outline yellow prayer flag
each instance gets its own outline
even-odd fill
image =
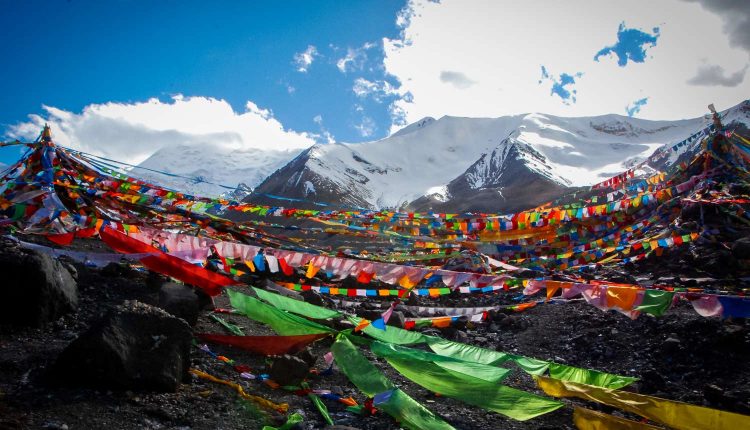
[[[750,428],[750,416],[743,415],[640,394],[625,391],[608,389],[540,376],[535,376],[538,385],[546,394],[555,397],[575,397],[608,405],[642,416],[648,419],[678,430],[697,430],[701,429],[724,430],[732,430]]]

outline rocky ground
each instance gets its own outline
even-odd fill
[[[101,269],[65,264],[77,279],[78,295],[76,310],[36,328],[22,327],[6,322],[0,326],[0,428],[39,428],[62,429],[106,428],[215,429],[261,428],[263,424],[279,425],[285,418],[241,400],[230,388],[183,374],[187,369],[174,369],[176,391],[161,393],[121,387],[118,378],[133,369],[119,371],[92,381],[85,354],[65,365],[62,378],[56,362],[64,349],[107,314],[128,299],[158,306],[161,279],[130,267],[114,265]],[[701,317],[685,302],[658,319],[645,315],[634,321],[616,312],[605,313],[579,300],[562,304],[543,304],[521,313],[501,312],[490,322],[470,328],[424,329],[445,337],[477,345],[572,365],[641,378],[632,388],[638,392],[750,415],[750,326],[747,321]],[[526,422],[517,422],[449,398],[439,397],[404,379],[383,361],[365,353],[393,381],[428,408],[459,429],[557,429],[572,428],[572,408],[568,407]],[[242,382],[247,392],[279,403],[288,402],[290,412],[298,411],[305,416],[300,428],[324,428],[326,424],[308,398],[255,382]],[[365,418],[346,411],[342,404],[325,401],[336,424],[362,429],[399,428],[390,416],[380,413]],[[477,306],[512,303],[518,291],[471,298],[463,297],[419,298],[415,304],[438,306]],[[189,354],[190,366],[231,381],[241,382],[236,370],[192,345]],[[330,389],[362,403],[365,399],[340,371],[326,376],[311,374],[309,378],[312,389]],[[228,347],[208,345],[216,353],[248,366],[254,374],[266,373],[269,359]],[[241,327],[246,335],[272,334],[269,329],[242,316],[221,314],[222,318]],[[200,311],[192,332],[226,333],[205,308]],[[536,392],[531,377],[514,369],[506,384]],[[317,360],[313,369],[325,370],[324,356],[332,340],[325,339],[314,344],[310,351]],[[76,246],[109,253],[97,242],[86,241]],[[4,288],[24,288],[24,283],[6,276]],[[228,300],[223,294],[215,299],[215,307],[229,308]],[[2,254],[19,252],[8,243],[3,243]],[[637,266],[624,271],[621,276],[639,276]],[[682,276],[681,283],[699,283],[700,278]],[[20,302],[11,304],[19,310],[29,307]],[[666,275],[658,274],[641,277],[655,280]],[[589,403],[590,408],[614,412]],[[156,338],[154,347],[166,348]],[[173,330],[181,331],[182,321]]]

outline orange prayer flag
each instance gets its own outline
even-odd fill
[[[631,310],[635,302],[639,290],[636,288],[608,286],[606,294],[607,307],[618,307],[623,310]]]
[[[312,278],[316,275],[320,268],[313,265],[311,261],[310,263],[309,261],[307,270],[306,275],[307,278]]]

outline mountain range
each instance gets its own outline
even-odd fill
[[[314,202],[326,202],[340,207],[391,208],[425,211],[474,211],[493,212],[512,211],[540,204],[578,187],[588,187],[639,165],[637,174],[646,175],[669,166],[697,145],[697,139],[673,152],[670,148],[710,124],[709,117],[672,121],[652,121],[616,115],[570,118],[534,113],[496,118],[468,118],[445,116],[439,119],[424,118],[381,140],[363,143],[320,143],[298,153],[274,151],[228,152],[216,148],[175,146],[160,150],[144,162],[142,166],[192,177],[239,188],[232,191],[209,184],[172,177],[164,180],[162,175],[146,175],[149,179],[197,194],[219,194],[238,199],[252,189],[244,201],[280,206],[307,206],[299,201],[293,204],[273,197],[280,196]],[[750,124],[750,104],[746,101],[722,113],[724,123]]]

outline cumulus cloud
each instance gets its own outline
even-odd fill
[[[51,126],[54,140],[63,146],[134,164],[139,163],[164,146],[184,144],[193,145],[206,144],[229,150],[275,149],[279,150],[302,149],[314,144],[316,136],[285,129],[270,110],[261,108],[248,100],[244,112],[236,113],[226,101],[203,97],[184,97],[178,94],[167,103],[154,98],[145,102],[93,104],[85,107],[80,113],[70,112],[50,106],[43,106],[45,115],[29,115],[29,120],[9,127],[6,133],[9,137],[27,140],[37,137],[45,122]]]
[[[342,73],[346,73],[352,71],[362,70],[368,58],[367,53],[368,50],[376,47],[375,43],[368,42],[358,48],[347,48],[347,54],[336,62],[337,67]]]
[[[605,47],[598,51],[594,57],[594,61],[599,61],[599,57],[614,54],[618,57],[618,66],[625,67],[629,61],[640,63],[645,62],[647,48],[656,46],[660,30],[658,26],[653,28],[653,35],[638,29],[630,28],[626,28],[624,21],[618,26],[617,38],[617,42],[613,45]]]
[[[637,100],[625,107],[626,112],[629,117],[633,117],[636,114],[640,112],[642,107],[646,105],[648,101],[648,97],[647,97]]]
[[[731,45],[720,15],[703,9],[700,5],[679,0],[608,2],[577,0],[554,2],[503,2],[488,0],[443,0],[439,3],[423,0],[410,0],[396,20],[401,29],[398,37],[384,40],[384,70],[398,82],[390,111],[399,113],[398,119],[411,123],[428,116],[437,118],[444,116],[493,117],[533,112],[564,116],[584,116],[623,112],[623,107],[633,103],[633,94],[648,94],[648,109],[643,109],[637,116],[650,119],[676,119],[702,116],[707,103],[714,102],[723,108],[735,105],[750,91],[750,80],[746,79],[735,87],[691,85],[687,84],[701,64],[719,64],[731,73],[743,68],[748,62],[746,52]],[[473,81],[473,85],[463,88],[445,82],[440,75],[447,71],[458,71]],[[544,65],[558,84],[554,93],[552,80],[540,82],[540,64]],[[628,30],[637,30],[646,36],[634,38],[637,49],[628,49]],[[612,49],[604,52],[598,62],[592,59],[604,46]],[[620,29],[626,44],[616,35]],[[617,65],[627,59],[628,68]],[[635,68],[630,62],[642,60]],[[391,133],[399,128],[394,122]],[[653,41],[658,41],[658,46],[652,49]]]
[[[306,73],[314,61],[316,57],[320,55],[314,45],[309,45],[305,51],[294,54],[294,63],[297,67],[297,71],[302,73]]]
[[[723,67],[716,65],[712,65],[704,64],[699,67],[695,75],[686,82],[691,85],[702,86],[714,86],[735,87],[739,85],[743,82],[748,67],[747,65],[743,68],[731,74],[727,75]]]
[[[707,10],[717,14],[723,19],[723,30],[728,34],[731,45],[741,48],[750,53],[750,6],[746,0],[683,0],[692,3],[698,3]]]
[[[466,89],[477,83],[466,76],[466,75],[460,72],[452,71],[441,71],[440,76],[441,81],[452,85],[459,89]]]

